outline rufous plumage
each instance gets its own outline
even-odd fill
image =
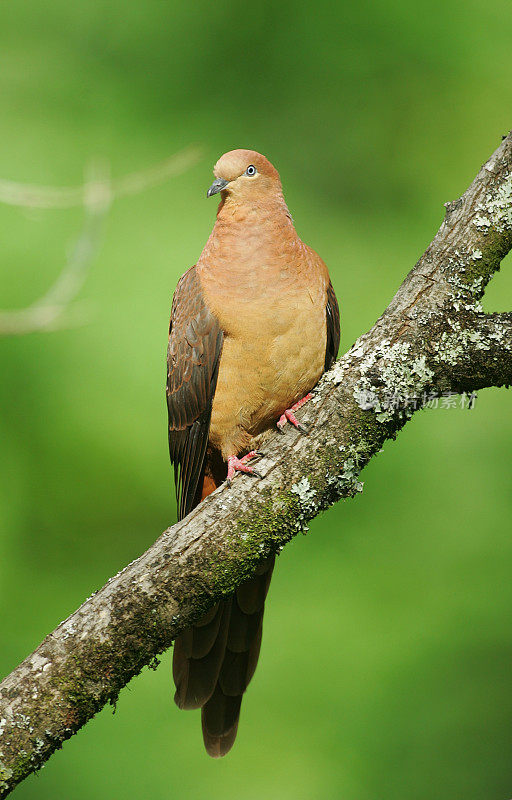
[[[299,238],[284,199],[279,174],[265,157],[252,150],[232,150],[221,157],[214,167],[215,180],[207,195],[221,194],[215,225],[196,265],[180,278],[173,300],[169,335],[167,392],[170,454],[175,474],[180,519],[227,478],[229,483],[237,472],[259,475],[251,464],[256,451],[273,430],[282,429],[287,421],[302,429],[294,413],[337,356],[340,332],[338,306],[326,266],[320,257]],[[233,597],[218,603],[204,618],[175,641],[173,663],[177,704],[183,708],[201,708],[204,743],[210,756],[223,756],[231,747],[236,736],[242,696],[254,672],[260,649],[264,603],[275,559],[266,559],[255,577],[241,585]]]

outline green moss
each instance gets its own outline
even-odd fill
[[[7,789],[9,788],[9,782],[13,775],[13,770],[5,766],[0,760],[0,790]]]
[[[482,254],[480,258],[464,258],[464,263],[462,267],[455,258],[452,267],[453,273],[457,275],[458,282],[467,288],[470,293],[479,299],[484,293],[485,287],[494,273],[499,271],[501,261],[512,247],[512,231],[499,231],[490,226],[482,236],[478,252]]]
[[[226,551],[222,552],[222,564],[219,563],[221,553],[210,553],[204,566],[207,580],[215,597],[231,595],[242,581],[252,575],[255,567],[263,560],[277,551],[297,533],[297,522],[300,516],[299,498],[286,491],[273,492],[269,489],[265,492],[266,498],[262,506],[258,504],[254,512],[249,511],[243,521],[238,522],[225,538],[226,549],[232,555],[226,561]]]
[[[39,768],[40,762],[38,756],[21,751],[11,767],[8,767],[0,761],[0,797],[4,796],[8,793],[29,774]]]
[[[14,786],[26,777],[26,775],[33,771],[34,767],[34,756],[23,753],[17,759],[12,767],[10,783]]]
[[[351,440],[358,442],[358,450],[361,456],[366,462],[374,453],[386,437],[383,427],[376,419],[374,414],[370,411],[360,411],[362,412],[352,414],[346,423],[346,429]]]

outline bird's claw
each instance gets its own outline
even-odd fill
[[[286,409],[277,422],[278,431],[282,434],[285,432],[284,429],[288,421],[298,430],[306,436],[310,430],[299,422],[294,412],[301,408],[313,395],[310,391],[306,396],[296,403],[289,409]]]
[[[263,456],[262,451],[250,451],[249,453],[241,458],[234,456],[230,456],[228,459],[228,472],[226,481],[229,488],[231,486],[232,480],[236,473],[239,472],[250,475],[257,478],[262,479],[262,474],[260,473],[251,466],[249,466],[247,462],[258,456]]]

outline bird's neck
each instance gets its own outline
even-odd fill
[[[263,202],[241,203],[228,197],[220,203],[214,227],[199,261],[211,261],[212,255],[217,261],[229,260],[232,269],[236,269],[238,264],[241,270],[253,263],[273,263],[301,245],[295,230],[292,219],[282,195],[270,199],[266,198]]]
[[[263,230],[267,227],[275,228],[277,226],[294,231],[292,218],[281,193],[271,197],[266,197],[260,200],[256,199],[250,202],[239,200],[228,195],[219,204],[214,230],[223,230],[227,227],[236,227],[239,233],[242,229],[252,230],[259,229]]]

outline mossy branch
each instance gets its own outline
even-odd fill
[[[120,690],[219,598],[230,594],[241,581],[252,574],[260,560],[277,551],[306,526],[310,519],[340,498],[352,496],[362,490],[358,474],[389,438],[393,438],[424,400],[440,394],[512,383],[512,314],[484,315],[479,305],[485,286],[512,245],[512,138],[510,134],[486,163],[461,199],[447,205],[446,217],[428,249],[410,273],[373,329],[361,337],[321,381],[314,397],[304,408],[302,418],[312,428],[308,437],[291,430],[272,439],[258,469],[265,475],[261,481],[238,477],[230,490],[222,486],[181,522],[164,532],[150,549],[111,580],[50,634],[41,645],[0,684],[0,797],[5,797],[19,782],[36,769],[106,703],[114,702]]]

